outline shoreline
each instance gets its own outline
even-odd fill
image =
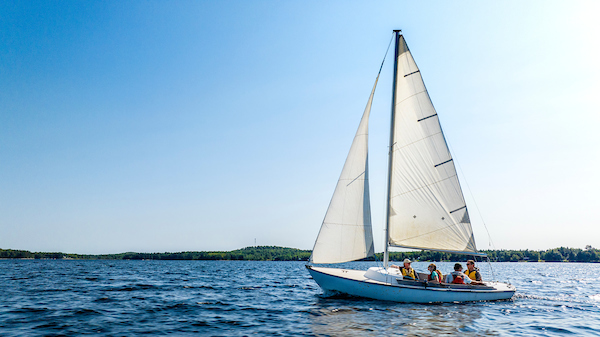
[[[255,261],[308,261],[312,251],[292,248],[273,246],[254,246],[231,251],[192,251],[182,252],[144,253],[130,252],[114,254],[78,254],[55,252],[32,252],[24,250],[0,249],[0,260],[20,259],[29,260],[43,259],[64,260],[232,260]],[[521,250],[485,250],[479,251],[487,254],[490,262],[559,262],[600,263],[600,250],[588,246],[586,249],[560,247],[543,251]],[[390,260],[400,261],[407,257],[413,261],[460,261],[472,258],[477,261],[487,261],[487,258],[474,258],[467,254],[463,255],[431,251],[411,251],[409,252],[390,252]],[[360,261],[371,261],[382,260],[382,253],[378,253],[373,257],[367,258]]]

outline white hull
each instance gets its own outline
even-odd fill
[[[495,282],[485,282],[485,286],[457,285],[426,283],[422,281],[408,281],[402,280],[402,275],[394,274],[391,270],[386,271],[381,268],[370,268],[366,273],[365,271],[307,266],[312,277],[324,291],[342,293],[354,296],[388,301],[418,303],[457,302],[507,300],[513,296],[516,289],[510,284]]]

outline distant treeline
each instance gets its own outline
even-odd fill
[[[308,261],[311,254],[311,250],[303,250],[273,246],[259,246],[257,247],[249,247],[237,250],[227,252],[215,251],[202,252],[150,253],[139,253],[131,252],[115,254],[109,254],[93,255],[38,252],[31,252],[23,250],[8,250],[0,249],[0,258],[14,258],[21,259],[25,258],[34,259],[94,259],[117,260],[243,260],[266,261]]]
[[[563,247],[540,251],[532,250],[483,250],[482,253],[486,253],[491,261],[500,262],[536,262],[540,261],[553,262],[600,262],[600,250],[587,245],[586,249],[572,248]],[[482,257],[475,257],[466,255],[454,254],[430,251],[415,251],[411,252],[406,252],[398,253],[394,252],[390,253],[390,259],[398,261],[408,258],[412,260],[427,261],[462,261],[468,258],[481,261]],[[377,254],[377,259],[382,260],[382,254]]]
[[[136,253],[132,252],[116,254],[88,255],[76,254],[69,254],[54,252],[32,252],[21,250],[0,249],[0,258],[28,259],[86,259],[127,260],[242,260],[265,261],[308,261],[311,251],[273,246],[258,246],[245,248],[228,252],[211,251],[207,252],[147,253]],[[481,251],[487,254],[491,261],[502,262],[523,262],[528,261],[535,262],[539,261],[554,262],[600,262],[600,250],[588,246],[584,249],[560,247],[543,251],[527,250],[487,250]],[[390,261],[400,261],[406,258],[416,261],[462,261],[468,258],[473,258],[467,255],[463,255],[429,251],[414,251],[410,252],[390,252]],[[381,252],[374,257],[365,259],[367,261],[380,260],[384,259]],[[482,258],[475,258],[476,261]]]

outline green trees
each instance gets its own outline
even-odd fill
[[[12,250],[10,249],[6,250],[0,249],[0,258],[16,258],[20,259],[27,258],[34,258],[34,254],[28,251],[18,250]]]
[[[257,247],[248,247],[228,252],[217,251],[161,253],[139,253],[131,252],[116,254],[90,255],[66,254],[58,252],[48,253],[38,252],[34,253],[22,250],[6,250],[0,249],[0,258],[17,259],[29,258],[34,259],[80,259],[143,260],[241,260],[264,261],[308,261],[311,251],[291,248],[272,246],[259,246]],[[561,247],[543,251],[525,250],[493,250],[481,251],[487,254],[491,261],[504,262],[530,261],[535,262],[540,260],[550,262],[600,262],[600,251],[588,245],[585,249]],[[410,252],[390,252],[390,261],[400,261],[406,258],[421,261],[461,261],[472,258],[471,256],[429,251],[414,251]],[[375,256],[364,260],[371,261],[384,259],[381,252]],[[478,261],[482,258],[473,258]]]
[[[585,250],[575,248],[569,248],[563,247],[551,249],[543,251],[525,250],[485,250],[480,252],[486,253],[491,261],[500,262],[535,262],[539,261],[554,262],[600,262],[600,250],[590,247]],[[460,261],[469,258],[476,260],[481,260],[481,258],[469,257],[468,255],[462,255],[445,253],[428,251],[417,251],[415,252],[401,252],[403,253],[394,252],[390,253],[390,259],[396,261],[400,261],[407,257],[412,260],[427,261]],[[376,259],[383,260],[382,254],[378,254]],[[375,258],[365,259],[368,260],[375,260]]]
[[[560,251],[557,249],[553,249],[551,250],[546,252],[543,256],[544,256],[544,260],[550,262],[559,262],[563,261],[564,258]]]

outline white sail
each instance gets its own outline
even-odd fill
[[[424,303],[502,300],[511,298],[516,290],[513,285],[497,282],[484,282],[480,284],[435,284],[423,282],[422,273],[417,280],[407,280],[398,268],[388,268],[390,246],[462,253],[473,255],[485,255],[477,252],[467,211],[454,166],[435,111],[426,90],[417,67],[399,30],[393,30],[396,44],[390,149],[386,238],[383,267],[371,267],[366,272],[352,269],[326,268],[307,265],[308,272],[324,291],[389,301]],[[337,263],[360,259],[373,254],[373,245],[369,201],[367,151],[368,120],[374,91],[374,86],[313,250],[311,263]]]
[[[368,171],[368,124],[372,101],[377,83],[376,80],[342,171],[313,249],[310,261],[314,263],[338,263],[357,260],[374,255],[369,192]]]
[[[427,92],[418,68],[402,35],[398,40],[396,87],[395,92],[394,139],[390,177],[389,224],[388,244],[391,246],[457,252],[477,252],[469,217],[452,158],[441,129],[437,114]]]

